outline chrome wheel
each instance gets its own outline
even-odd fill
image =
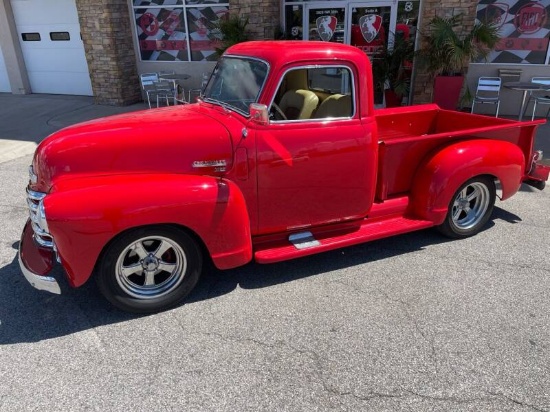
[[[455,198],[451,211],[453,224],[460,230],[466,230],[470,229],[479,223],[484,217],[491,203],[491,197],[489,189],[486,185],[480,182],[472,182],[459,191]]]
[[[119,235],[108,244],[100,257],[96,270],[96,279],[99,289],[106,299],[119,309],[135,313],[151,313],[170,308],[180,303],[193,289],[199,280],[202,269],[202,253],[194,238],[183,229],[165,225],[134,228]]]
[[[177,288],[184,279],[187,268],[187,260],[185,252],[179,244],[172,240],[161,236],[150,236],[141,238],[127,246],[118,257],[115,268],[116,281],[123,292],[130,296],[140,299],[154,299],[165,295]]]
[[[436,228],[447,237],[455,238],[462,238],[474,235],[480,231],[489,220],[492,213],[496,197],[496,191],[494,179],[488,176],[478,176],[464,183],[455,193],[448,207],[447,215],[444,222]]]

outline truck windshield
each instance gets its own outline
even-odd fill
[[[203,97],[204,101],[221,105],[229,109],[233,109],[246,116],[249,116],[249,107],[251,103],[256,103],[267,76],[268,66],[265,62],[259,60],[240,57],[223,57],[216,67],[204,91]]]

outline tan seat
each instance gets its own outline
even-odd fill
[[[351,95],[334,94],[329,96],[322,102],[317,110],[314,115],[314,118],[318,119],[323,118],[329,118],[350,117],[352,114],[352,108]]]
[[[299,90],[290,90],[285,93],[280,101],[279,106],[289,121],[290,120],[294,120],[309,119],[317,107],[319,100],[318,96],[310,90],[297,89]]]

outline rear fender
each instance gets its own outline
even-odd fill
[[[500,181],[502,192],[501,200],[505,200],[515,194],[520,188],[525,167],[525,158],[520,148],[510,142],[482,139],[460,141],[433,152],[422,161],[416,173],[412,188],[409,212],[416,217],[432,221],[437,225],[444,221],[452,197],[461,185],[474,176],[486,175],[492,176]]]
[[[213,177],[164,174],[148,175],[124,175],[73,179],[57,183],[44,201],[49,230],[53,237],[62,263],[73,286],[80,286],[89,278],[103,248],[116,236],[124,231],[142,226],[167,224],[182,226],[193,232],[201,239],[217,267],[223,270],[242,265],[252,260],[252,250],[249,219],[245,201],[240,189],[232,182]]]

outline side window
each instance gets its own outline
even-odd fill
[[[353,116],[354,112],[352,93],[353,91],[352,74],[349,68],[336,66],[320,67],[297,68],[287,72],[282,80],[278,91],[270,109],[270,117],[272,121],[306,121],[311,119],[338,118],[348,118]]]
[[[309,70],[309,80],[310,88],[319,95],[321,100],[318,108],[315,112],[313,117],[316,119],[331,118],[345,118],[352,117],[354,113],[354,101],[352,97],[353,88],[352,79],[352,74],[349,68],[341,67],[334,68],[317,68]]]

